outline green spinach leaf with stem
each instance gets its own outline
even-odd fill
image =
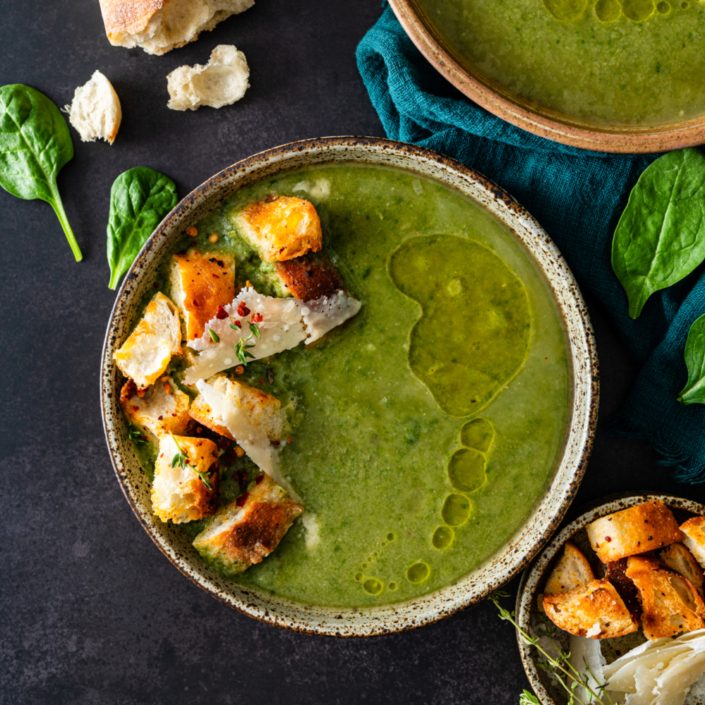
[[[637,319],[650,295],[682,280],[705,260],[705,155],[693,148],[669,153],[655,160],[641,175],[629,197],[628,203],[616,227],[612,244],[612,266],[628,297],[630,317]]]
[[[691,327],[687,339],[685,349],[685,360],[688,371],[688,380],[678,399],[684,404],[691,404],[696,403],[705,404],[705,314],[696,319]]]
[[[41,92],[25,84],[8,84],[0,87],[0,186],[15,197],[27,200],[42,200],[51,205],[62,227],[76,261],[81,261],[82,253],[68,220],[57,185],[57,176],[62,167],[72,159],[74,154],[73,144],[66,121],[55,104]]]
[[[111,273],[109,284],[109,289],[115,289],[121,278],[127,271],[147,239],[164,217],[176,204],[178,199],[175,184],[169,177],[149,167],[140,166],[129,169],[118,176],[112,185],[110,197],[110,207],[107,231],[107,255]]]

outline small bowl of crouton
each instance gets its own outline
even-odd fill
[[[610,705],[626,702],[700,704],[705,690],[705,505],[685,498],[664,495],[644,494],[618,498],[595,506],[567,525],[553,540],[523,577],[516,603],[517,635],[521,658],[531,686],[543,705],[562,705],[567,702],[595,702]],[[573,701],[565,687],[573,690]]]

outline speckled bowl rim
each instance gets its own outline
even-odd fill
[[[415,0],[389,0],[390,5],[408,36],[431,65],[447,80],[466,96],[490,112],[512,124],[539,136],[567,145],[596,151],[631,154],[660,152],[702,144],[705,140],[705,113],[695,118],[639,129],[622,126],[613,128],[593,126],[532,108],[494,88],[460,64],[415,9]]]
[[[611,513],[651,500],[660,500],[671,507],[696,514],[705,515],[705,504],[686,498],[668,494],[644,492],[618,496],[596,504],[568,524],[554,537],[531,567],[524,572],[521,579],[515,606],[517,623],[525,631],[531,633],[530,624],[531,615],[541,586],[544,580],[546,572],[556,555],[568,540],[593,520]],[[532,688],[543,705],[566,705],[563,701],[557,702],[546,687],[540,670],[533,657],[534,650],[522,640],[517,633],[517,641],[523,666]]]
[[[528,212],[502,190],[482,176],[452,160],[425,149],[377,138],[344,136],[316,138],[275,147],[235,163],[204,182],[181,201],[159,225],[134,262],[119,289],[108,325],[102,355],[100,379],[102,416],[107,444],[118,481],[135,515],[160,550],[190,581],[231,607],[263,622],[307,633],[351,637],[395,633],[435,622],[481,600],[524,568],[559,525],[583,478],[596,425],[599,387],[595,343],[585,304],[569,269],[553,242]],[[244,185],[275,174],[308,165],[336,162],[391,166],[429,177],[468,195],[505,224],[533,258],[552,289],[566,328],[573,373],[572,419],[561,462],[543,497],[523,526],[492,558],[452,585],[410,601],[369,608],[341,608],[306,605],[232,583],[212,572],[192,549],[180,552],[138,494],[147,482],[126,435],[126,425],[119,409],[116,371],[111,358],[133,324],[135,310],[155,277],[156,263],[161,261],[186,227]]]

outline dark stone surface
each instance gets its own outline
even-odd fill
[[[68,212],[87,259],[76,266],[48,205],[17,201],[0,190],[2,339],[0,435],[0,520],[2,527],[0,590],[0,702],[69,704],[240,703],[340,703],[513,704],[525,682],[509,626],[497,620],[491,607],[482,604],[432,627],[394,637],[347,641],[301,636],[261,625],[232,612],[188,583],[159,553],[131,515],[113,475],[103,439],[98,403],[98,357],[113,295],[106,287],[105,230],[109,188],[116,174],[133,165],[149,164],[175,177],[182,195],[219,169],[258,150],[293,139],[328,134],[383,134],[355,70],[354,46],[380,10],[378,0],[304,0],[260,0],[253,10],[224,24],[195,44],[160,58],[109,46],[104,37],[97,0],[5,0],[0,25],[0,83],[25,82],[40,88],[60,104],[69,103],[74,89],[100,67],[113,81],[123,101],[125,120],[116,145],[76,143],[76,157],[59,179]],[[234,42],[247,53],[252,69],[252,88],[243,102],[229,109],[183,114],[166,110],[165,75],[178,64],[203,62],[219,42]],[[614,439],[601,427],[591,465],[577,505],[616,491],[650,488],[678,491],[703,499],[703,489],[678,488],[645,445]],[[614,410],[627,387],[632,368],[598,310],[593,310],[603,368],[603,412]]]

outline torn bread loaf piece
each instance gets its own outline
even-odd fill
[[[211,30],[220,22],[253,6],[255,0],[100,0],[100,4],[107,37],[111,44],[128,48],[139,47],[151,54],[161,55],[195,40],[201,32]]]
[[[662,501],[649,501],[597,519],[585,528],[592,547],[602,563],[607,563],[638,554],[658,549],[664,546],[681,541],[683,536],[670,509]]]
[[[222,508],[209,520],[205,529],[195,537],[193,544],[200,555],[226,574],[237,574],[260,562],[274,551],[296,518],[302,514],[303,508],[301,504],[291,499],[283,488],[279,486],[267,475],[262,475],[247,494]]]
[[[322,229],[320,219],[314,205],[308,200],[296,197],[284,196],[273,196],[265,200],[251,203],[234,215],[234,222],[239,232],[252,246],[264,261],[272,263],[290,260],[322,249]]]
[[[672,636],[704,627],[705,605],[697,591],[687,579],[677,573],[665,569],[652,559],[640,557],[630,557],[627,562],[626,576],[634,582],[638,590],[642,611],[641,619],[644,635],[650,640]]]
[[[212,51],[207,65],[197,64],[193,66],[180,66],[167,75],[167,88],[170,98],[167,108],[178,111],[196,110],[202,107],[210,107],[216,109],[232,104],[243,98],[249,86],[249,67],[244,53],[232,45],[219,45]]]
[[[595,579],[568,592],[555,595],[544,595],[543,606],[547,617],[559,628],[576,636],[599,639],[616,638],[637,631],[638,624],[613,585],[607,580]]]
[[[114,354],[115,364],[125,376],[133,380],[139,389],[143,389],[152,385],[166,370],[172,357],[181,353],[181,328],[178,311],[172,301],[159,291],[147,305],[142,317],[128,338]]]
[[[233,255],[217,252],[201,252],[191,249],[185,253],[172,256],[169,273],[170,277],[171,296],[178,307],[184,320],[185,338],[189,342],[203,335],[206,323],[217,315],[219,308],[231,302],[235,295],[235,261]]]
[[[217,467],[218,449],[215,443],[205,438],[195,438],[168,434],[161,436],[154,474],[151,497],[154,512],[163,522],[184,523],[203,518],[212,514],[214,510],[218,476]]]
[[[693,555],[703,569],[705,569],[705,517],[698,516],[688,520],[681,525],[680,529],[684,535],[683,542]]]
[[[165,375],[146,390],[138,392],[136,385],[132,380],[128,380],[122,387],[120,395],[120,402],[127,419],[141,430],[149,433],[156,438],[167,433],[181,434],[185,432],[191,420],[189,413],[189,396],[179,389],[171,377]]]
[[[219,417],[215,415],[212,408],[205,400],[202,394],[198,394],[196,398],[192,401],[188,411],[190,418],[217,434],[234,441],[235,439]]]
[[[104,74],[96,70],[88,82],[76,89],[71,104],[64,109],[69,113],[69,120],[83,142],[90,142],[102,139],[113,145],[122,120],[122,112],[119,98],[113,86]]]
[[[550,575],[544,588],[544,595],[555,595],[565,593],[589,582],[595,578],[593,571],[586,557],[574,544],[569,542],[565,544],[563,552]]]

